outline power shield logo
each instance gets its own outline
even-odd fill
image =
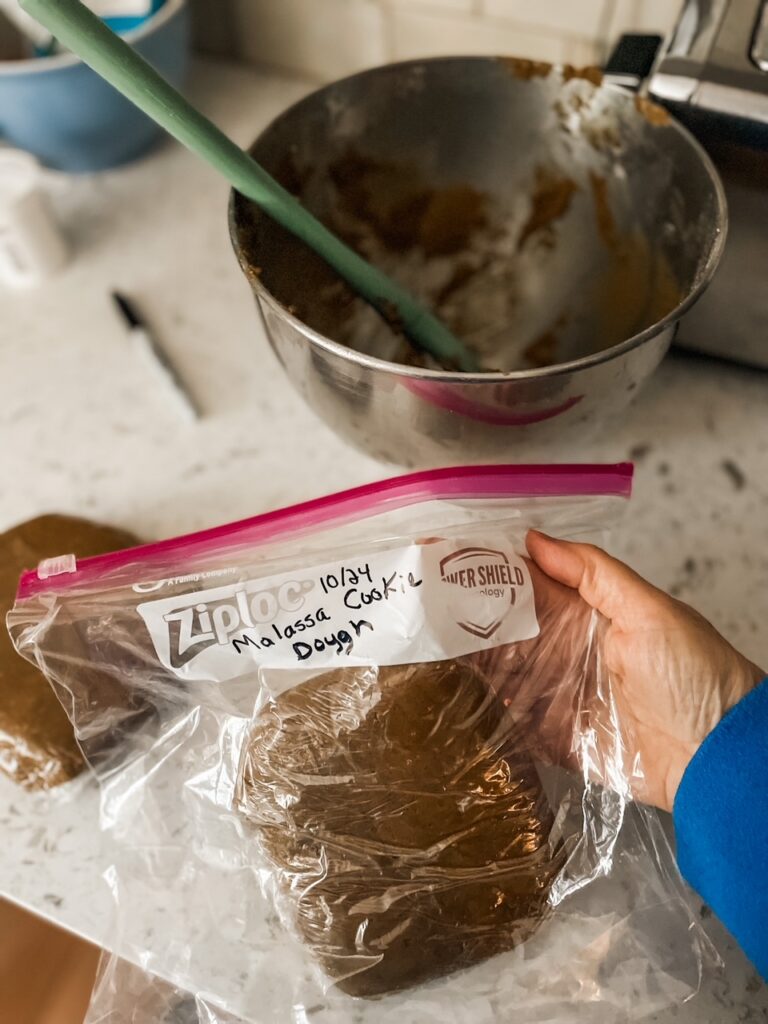
[[[477,547],[470,547],[455,552],[440,561],[440,575],[442,582],[450,587],[449,607],[459,627],[472,635],[485,640],[489,639],[497,632],[516,602],[518,590],[525,585],[525,578],[520,566],[510,564],[508,557],[503,551]]]

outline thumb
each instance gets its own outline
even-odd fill
[[[664,595],[623,563],[593,545],[558,540],[538,531],[529,531],[526,542],[530,556],[543,572],[557,581],[576,590],[588,605],[619,626],[623,624],[636,624],[638,616],[645,608],[650,612]]]

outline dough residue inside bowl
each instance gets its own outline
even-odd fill
[[[620,155],[622,125],[604,111],[591,109],[597,93],[595,69],[565,68],[560,73],[565,84],[550,108],[555,133],[562,143],[542,145],[540,159],[531,159],[516,189],[480,188],[479,180],[428,174],[422,161],[375,156],[360,143],[329,140],[329,154],[322,165],[303,163],[292,149],[285,152],[275,173],[282,183],[351,246],[422,300],[477,355],[483,370],[507,372],[551,366],[602,351],[652,326],[676,308],[684,294],[661,240],[648,225],[665,219],[657,213],[636,215]],[[284,265],[271,278],[269,262],[261,255],[258,222],[250,229],[247,210],[239,228],[247,261],[265,268],[262,281],[289,310],[314,329],[359,352],[389,361],[439,368],[429,355],[414,349],[399,329],[397,316],[379,315],[313,254],[297,254],[289,275]],[[535,62],[511,61],[506,69],[512,76],[533,83],[552,70]],[[655,110],[639,110],[643,124],[661,125]]]

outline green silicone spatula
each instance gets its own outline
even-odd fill
[[[475,357],[430,311],[405,290],[343,243],[282,187],[254,159],[233,142],[193,106],[79,0],[20,0],[20,6],[49,30],[58,41],[62,43],[184,145],[220,172],[236,190],[256,203],[266,213],[314,250],[387,320],[398,324],[413,344],[429,353],[443,365],[470,372],[479,369]]]

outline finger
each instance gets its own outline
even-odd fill
[[[527,547],[532,558],[543,571],[557,581],[577,590],[583,599],[594,609],[619,626],[636,624],[639,616],[656,608],[660,600],[667,601],[667,597],[624,564],[593,545],[562,541],[536,531],[530,531],[527,537]]]

